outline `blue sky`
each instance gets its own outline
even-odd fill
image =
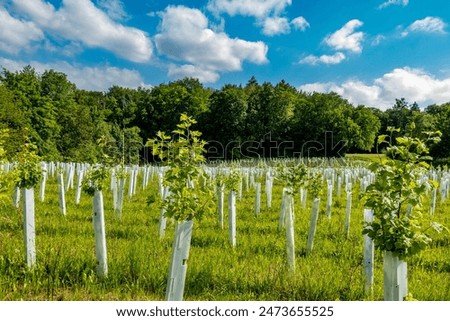
[[[353,103],[386,108],[392,105],[396,98],[404,98],[411,103],[415,101],[422,107],[432,103],[450,102],[450,10],[447,0],[208,0],[161,1],[149,0],[0,0],[0,65],[10,70],[19,70],[29,63],[40,73],[49,68],[64,72],[79,88],[104,91],[113,85],[129,87],[153,86],[187,76],[198,78],[205,86],[219,88],[226,83],[245,84],[253,75],[260,83],[267,81],[275,84],[283,79],[300,90],[326,92],[335,91]]]

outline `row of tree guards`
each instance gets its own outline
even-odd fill
[[[227,192],[229,241],[234,248],[237,244],[236,218],[236,201],[242,199],[243,191],[253,189],[255,194],[254,213],[256,217],[261,214],[262,187],[264,186],[267,208],[272,208],[272,189],[275,180],[290,186],[283,188],[278,227],[279,231],[285,230],[287,264],[291,272],[295,272],[295,224],[294,205],[297,198],[302,209],[307,207],[308,191],[311,195],[310,176],[307,181],[295,185],[279,177],[280,170],[273,167],[257,168],[235,167],[203,167],[207,178],[203,182],[213,186],[216,196],[218,226],[224,229],[224,199]],[[349,235],[352,204],[352,192],[359,182],[359,191],[364,192],[375,179],[374,173],[364,167],[354,168],[318,168],[309,170],[319,177],[316,183],[326,185],[326,205],[325,216],[330,220],[333,210],[333,196],[339,197],[344,190],[346,196],[344,231],[345,235]],[[168,168],[155,166],[127,166],[110,168],[109,189],[113,196],[113,206],[117,219],[121,219],[126,183],[128,179],[128,197],[132,198],[137,190],[138,178],[142,183],[142,189],[146,188],[151,180],[156,179],[158,183],[159,193],[162,200],[170,199],[171,192],[169,186],[164,186],[164,177]],[[95,166],[86,164],[42,162],[39,186],[39,201],[45,201],[45,190],[48,180],[56,178],[58,184],[59,204],[61,215],[67,215],[65,192],[76,188],[74,203],[79,205],[83,184]],[[193,219],[189,220],[174,220],[176,233],[174,238],[172,258],[167,285],[166,300],[182,300],[193,224]],[[390,251],[386,251],[384,257],[384,300],[402,300],[407,294],[407,269],[406,262]],[[31,268],[36,262],[34,215],[34,186],[24,186],[17,183],[13,196],[13,202],[18,208],[21,195],[23,202],[25,251],[27,264]],[[95,249],[98,275],[105,278],[108,274],[105,221],[104,215],[103,188],[96,187],[93,194],[93,220],[95,239]],[[441,203],[449,197],[450,181],[450,172],[432,169],[420,177],[420,185],[431,179],[439,182],[439,187],[430,189],[430,215],[435,213],[438,195]],[[366,280],[365,289],[367,294],[372,293],[374,265],[374,242],[368,235],[364,235],[364,272]],[[320,193],[316,193],[312,197],[312,203],[309,232],[306,242],[308,256],[313,253],[314,241],[319,213]],[[164,237],[167,223],[166,208],[162,207],[160,212],[159,237]],[[363,214],[365,222],[373,222],[373,210],[365,209]],[[14,169],[14,164],[2,164],[2,169],[4,173]]]

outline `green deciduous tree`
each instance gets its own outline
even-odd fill
[[[373,239],[377,249],[392,252],[397,256],[402,259],[418,252],[426,247],[431,241],[430,233],[432,230],[441,231],[443,227],[439,224],[431,221],[425,217],[424,198],[431,184],[436,188],[437,182],[422,183],[419,179],[429,167],[427,163],[431,158],[427,156],[429,149],[426,143],[439,141],[439,132],[437,133],[428,133],[425,140],[416,137],[402,136],[396,138],[396,145],[391,145],[388,135],[380,135],[378,142],[388,144],[386,158],[380,163],[373,163],[369,168],[376,173],[376,180],[367,188],[365,206],[374,210],[374,221],[366,224],[363,233]]]

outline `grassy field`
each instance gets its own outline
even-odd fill
[[[359,160],[373,162],[379,162],[387,156],[384,154],[346,154],[345,157],[346,159],[353,160]]]
[[[362,203],[358,198],[358,189],[354,188],[350,236],[347,240],[344,234],[345,192],[338,198],[334,195],[332,216],[330,221],[325,216],[325,198],[321,199],[321,209],[313,254],[306,256],[306,245],[312,201],[308,200],[308,207],[302,210],[297,196],[295,206],[296,271],[290,274],[286,264],[285,232],[277,232],[282,186],[275,183],[272,209],[266,209],[264,193],[262,197],[262,213],[256,218],[254,214],[254,189],[244,190],[243,198],[237,201],[237,246],[232,248],[228,240],[227,223],[224,230],[219,228],[215,217],[207,217],[195,222],[185,290],[185,300],[383,300],[383,269],[381,253],[376,252],[374,292],[372,296],[365,295],[363,270]],[[36,195],[36,234],[37,264],[32,270],[27,269],[24,257],[22,211],[8,204],[0,208],[0,300],[164,300],[173,234],[173,224],[169,224],[164,239],[158,238],[158,224],[159,210],[155,204],[146,206],[146,197],[157,193],[157,182],[154,178],[145,191],[138,182],[138,192],[131,200],[126,197],[122,218],[119,222],[113,213],[111,193],[105,190],[105,213],[109,275],[101,280],[95,274],[94,233],[92,223],[92,199],[84,194],[78,207],[74,204],[75,190],[67,192],[67,217],[59,213],[56,179],[51,179],[48,184],[45,202],[41,203]],[[414,298],[420,300],[450,300],[450,236],[444,233],[438,235],[430,248],[408,261],[409,290]],[[449,203],[438,203],[436,217],[440,222],[450,226]]]

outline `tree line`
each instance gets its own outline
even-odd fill
[[[0,128],[7,128],[9,133],[5,147],[6,155],[12,158],[28,139],[38,146],[38,153],[44,160],[98,163],[105,152],[103,144],[98,144],[99,140],[108,141],[106,154],[126,163],[134,163],[152,161],[151,151],[145,148],[145,143],[159,131],[171,132],[175,128],[181,114],[185,113],[197,120],[196,128],[207,142],[207,155],[210,160],[252,157],[325,156],[329,157],[342,156],[349,152],[376,152],[374,144],[377,135],[386,133],[389,126],[400,128],[402,134],[408,131],[417,135],[424,131],[439,130],[443,133],[441,142],[431,149],[432,156],[444,159],[450,157],[450,103],[428,106],[421,110],[416,103],[410,104],[403,98],[395,100],[392,107],[384,111],[374,106],[353,105],[335,93],[309,93],[300,91],[283,80],[276,84],[266,82],[261,84],[253,77],[244,85],[227,84],[219,89],[205,88],[197,79],[185,78],[153,87],[133,89],[113,86],[105,92],[81,90],[68,80],[66,74],[53,70],[48,70],[40,74],[29,65],[14,73],[3,68],[0,76]]]

